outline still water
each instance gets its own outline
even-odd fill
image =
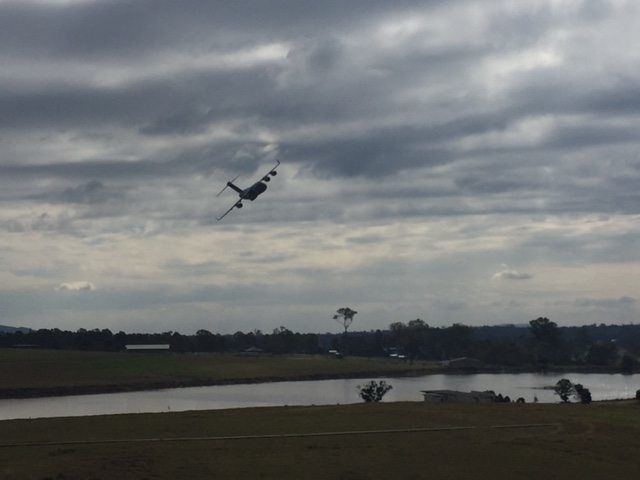
[[[24,418],[53,417],[175,411],[221,409],[264,406],[342,404],[360,402],[357,387],[370,379],[341,379],[335,380],[285,382],[171,389],[122,393],[0,400],[0,420]],[[594,400],[633,398],[640,387],[640,374],[631,375],[613,374],[533,374],[511,374],[433,375],[405,378],[384,378],[394,388],[385,396],[384,401],[422,401],[421,390],[433,390],[446,389],[463,391],[480,390],[490,390],[510,396],[512,400],[522,396],[527,402],[532,402],[536,396],[540,402],[547,403],[559,402],[553,391],[543,388],[554,385],[560,378],[568,378],[575,383],[581,383],[591,391]]]

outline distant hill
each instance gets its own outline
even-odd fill
[[[14,327],[2,325],[0,325],[0,333],[14,333],[18,331],[22,332],[23,333],[27,333],[31,331],[31,329],[24,327]]]

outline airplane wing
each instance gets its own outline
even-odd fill
[[[242,200],[239,200],[233,204],[226,212],[219,217],[217,217],[217,221],[219,221],[221,220],[235,208],[239,206],[240,205]]]
[[[277,169],[281,162],[278,160],[276,160],[276,162],[275,166],[270,169],[270,171],[265,174],[262,178],[262,180],[267,181],[269,181],[269,177],[277,175],[276,169]]]

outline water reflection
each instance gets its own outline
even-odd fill
[[[357,385],[369,380],[342,379],[338,380],[283,382],[260,384],[186,388],[124,393],[9,400],[0,400],[0,420],[26,418],[96,415],[110,414],[197,410],[268,406],[359,403]],[[490,390],[510,396],[512,400],[522,396],[529,403],[536,397],[543,403],[558,402],[558,397],[542,387],[553,385],[561,378],[566,377],[576,383],[581,383],[591,391],[594,400],[632,398],[640,387],[640,375],[604,374],[565,374],[510,374],[434,375],[406,378],[384,378],[394,387],[386,396],[384,401],[422,401],[421,390],[447,389],[464,391],[479,390]]]

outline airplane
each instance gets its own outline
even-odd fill
[[[242,200],[248,200],[253,201],[268,188],[267,187],[266,183],[270,181],[272,177],[278,175],[276,170],[280,164],[280,160],[276,160],[276,165],[258,181],[246,189],[241,189],[233,183],[238,177],[238,176],[227,182],[226,186],[216,195],[219,196],[229,187],[238,193],[240,199],[233,204],[226,212],[219,217],[217,217],[217,221],[221,220],[235,208],[242,208],[243,206]]]

